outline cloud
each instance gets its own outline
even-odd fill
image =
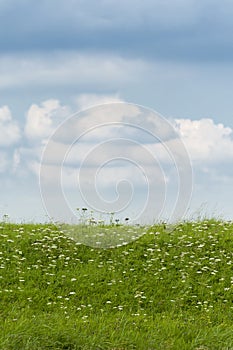
[[[214,183],[222,177],[229,180],[231,174],[228,168],[232,162],[233,152],[232,129],[221,124],[214,123],[212,119],[191,120],[187,119],[176,119],[173,124],[176,129],[172,134],[171,122],[161,119],[154,119],[151,111],[143,114],[142,107],[118,102],[118,97],[114,95],[104,95],[82,94],[76,98],[76,103],[85,108],[89,103],[93,104],[113,100],[113,105],[106,103],[104,112],[100,106],[86,110],[76,117],[67,118],[67,112],[72,110],[69,106],[63,106],[60,101],[51,99],[30,106],[26,114],[24,134],[20,144],[8,154],[0,154],[1,165],[0,170],[1,174],[7,171],[16,179],[24,177],[34,179],[39,178],[41,169],[40,160],[47,140],[61,122],[66,121],[63,125],[62,129],[50,143],[50,148],[42,168],[42,180],[47,189],[51,190],[59,184],[63,186],[65,191],[77,190],[78,181],[80,181],[83,191],[87,191],[90,201],[92,190],[91,184],[97,181],[98,188],[108,197],[107,191],[115,192],[116,184],[122,180],[127,180],[136,192],[145,186],[147,181],[157,194],[163,197],[167,188],[172,194],[178,186],[179,175],[184,188],[190,185],[190,179],[183,178],[187,171],[187,165],[184,161],[186,156],[181,146],[183,141],[190,156],[198,180],[202,186],[207,176]],[[0,120],[5,123],[13,120],[8,108],[5,108]],[[115,119],[119,124],[91,128]],[[155,132],[155,137],[145,134],[146,129]],[[76,142],[78,135],[85,130],[89,131]],[[123,185],[121,191],[131,191],[129,187]],[[180,166],[180,170],[176,170],[176,165]],[[81,168],[81,177],[77,177]],[[126,122],[133,125],[124,126]],[[221,167],[222,171],[214,171]],[[73,118],[73,123],[68,122]],[[180,135],[181,140],[176,136]]]
[[[182,139],[186,146],[191,158],[194,162],[198,162],[204,164],[220,163],[224,162],[228,163],[233,161],[233,130],[229,127],[225,127],[222,123],[215,124],[213,120],[209,118],[209,119],[194,120],[186,119],[177,119],[176,122]]]
[[[104,112],[100,105],[83,112],[75,117],[67,118],[71,113],[71,107],[63,105],[59,100],[50,99],[30,106],[26,114],[26,119],[24,129],[24,137],[28,140],[22,139],[22,144],[17,147],[9,158],[12,163],[11,167],[14,173],[22,167],[38,175],[38,168],[35,164],[39,162],[47,140],[61,123],[66,120],[61,129],[50,143],[51,147],[47,155],[46,161],[50,164],[56,165],[64,162],[64,167],[78,167],[83,163],[86,168],[95,167],[111,159],[123,157],[133,160],[148,168],[152,160],[157,164],[170,165],[174,163],[182,163],[184,155],[181,145],[183,141],[193,164],[199,164],[203,170],[216,164],[229,164],[233,158],[233,150],[232,129],[221,124],[215,124],[212,119],[193,120],[189,119],[175,119],[174,124],[178,134],[172,129],[172,124],[161,117],[153,121],[153,112],[143,114],[140,106],[121,103],[118,95],[88,94],[82,94],[76,97],[76,105],[84,109],[90,105],[101,103],[112,102],[113,104],[104,105]],[[13,121],[9,107],[5,106],[0,109],[0,130],[2,134],[1,141],[2,146],[8,147],[19,141],[20,133],[18,125]],[[2,155],[3,170],[6,164]],[[107,124],[115,121],[121,124]],[[152,135],[148,134],[147,130],[152,131]],[[176,137],[180,134],[180,140]]]
[[[152,1],[128,0],[121,2],[114,0],[108,1],[102,0],[97,2],[93,0],[83,1],[71,1],[69,7],[64,0],[41,1],[33,4],[29,1],[24,0],[19,3],[10,0],[8,4],[4,1],[0,3],[0,8],[2,13],[1,24],[4,30],[0,31],[1,50],[6,52],[25,51],[45,51],[72,50],[85,51],[90,53],[99,52],[117,53],[122,56],[159,58],[168,60],[172,59],[183,60],[206,60],[210,61],[223,60],[232,60],[233,54],[231,41],[233,6],[229,0],[206,0],[199,2],[192,0],[172,0],[164,1],[158,0]],[[8,32],[7,38],[3,35]]]
[[[130,81],[134,82],[136,72],[138,77],[143,76],[145,72],[149,69],[148,64],[139,59],[132,58],[125,59],[118,55],[114,56],[110,54],[101,53],[91,54],[87,52],[81,52],[77,51],[61,51],[50,53],[45,53],[41,52],[39,55],[31,52],[17,53],[11,53],[0,55],[0,89],[9,89],[13,87],[20,88],[24,88],[30,86],[31,88],[46,87],[47,89],[52,86],[56,87],[60,86],[64,89],[64,85],[73,86],[77,88],[77,86],[82,86],[82,91],[88,91],[91,85],[92,91],[97,91],[109,89],[118,89],[119,85],[125,84]],[[84,96],[80,97],[80,102],[84,102]]]
[[[69,116],[70,112],[69,108],[65,106],[61,106],[60,102],[58,100],[54,100],[50,99],[52,100],[47,100],[41,103],[41,106],[35,104],[31,105],[27,113],[26,120],[25,129],[25,133],[26,137],[32,141],[45,140],[54,132],[56,127],[60,121],[64,120],[65,118]]]
[[[148,110],[142,107],[131,104],[114,102],[109,104],[99,105],[95,107],[73,115],[69,118],[56,130],[46,150],[46,156],[44,160],[48,163],[60,162],[61,165],[64,159],[71,165],[73,161],[79,164],[87,157],[88,158],[87,166],[96,165],[114,157],[120,157],[122,156],[137,160],[145,164],[152,162],[152,156],[153,152],[146,151],[146,145],[151,144],[154,149],[156,157],[160,156],[162,146],[167,151],[163,144],[164,142],[168,147],[168,141],[174,141],[170,150],[172,152],[183,144],[178,140],[178,135],[170,123],[159,115]],[[103,100],[103,95],[100,99]],[[180,156],[183,156],[181,151]]]
[[[142,107],[125,103],[110,103],[90,109],[73,116],[58,128],[54,136],[48,143],[43,156],[40,170],[40,181],[42,194],[46,202],[54,197],[54,192],[67,207],[68,202],[64,191],[68,191],[72,197],[83,198],[91,206],[97,208],[99,199],[98,187],[105,197],[106,191],[117,194],[119,189],[119,195],[115,203],[111,203],[111,209],[114,204],[114,211],[122,209],[134,193],[142,192],[144,196],[147,188],[148,198],[140,207],[147,206],[150,200],[152,206],[162,207],[166,196],[166,185],[175,190],[178,188],[178,178],[182,184],[182,188],[176,200],[178,211],[182,211],[191,190],[191,179],[192,175],[190,163],[186,153],[182,153],[182,142],[174,143],[178,136],[170,123],[155,113],[153,120],[151,111],[146,110]],[[173,141],[171,152],[177,167],[174,173],[174,165],[168,162],[164,163],[164,159],[157,159],[161,152],[159,147],[155,153],[156,146],[169,147],[168,143]],[[109,201],[102,203],[105,209],[110,206]],[[77,194],[80,186],[82,193]],[[153,131],[157,134],[152,137]]]
[[[18,142],[20,138],[20,130],[18,125],[16,121],[13,120],[11,112],[8,106],[4,106],[0,108],[0,147],[7,147],[12,145]]]
[[[84,109],[92,107],[96,105],[104,104],[108,103],[112,103],[121,102],[123,101],[119,96],[118,94],[93,94],[89,93],[91,94],[80,94],[75,100],[76,103],[79,109]]]
[[[75,203],[76,197],[82,198],[78,185],[81,185],[83,193],[87,193],[87,197],[90,204],[93,196],[97,208],[99,194],[106,198],[106,206],[109,205],[108,200],[116,199],[119,191],[122,201],[116,201],[119,205],[127,199],[126,193],[130,197],[132,192],[140,197],[139,191],[144,193],[148,182],[152,189],[155,200],[162,202],[169,199],[179,187],[180,178],[182,187],[179,191],[190,189],[190,178],[185,178],[187,167],[184,161],[185,154],[181,146],[183,141],[192,162],[198,188],[205,186],[208,178],[208,186],[215,185],[222,180],[225,185],[229,187],[232,176],[233,145],[232,134],[232,128],[216,123],[211,119],[194,120],[182,118],[172,122],[154,117],[152,111],[144,112],[140,106],[124,103],[118,100],[118,95],[89,94],[83,94],[76,97],[76,103],[81,107],[112,100],[112,104],[108,104],[85,110],[79,115],[67,118],[68,112],[71,112],[71,107],[64,105],[58,100],[51,99],[43,101],[39,104],[33,104],[27,109],[23,135],[20,139],[12,138],[8,144],[4,143],[4,151],[0,151],[0,173],[16,184],[25,178],[36,186],[42,168],[42,181],[45,187],[45,196],[48,190],[52,197],[58,186],[62,186],[62,190]],[[0,125],[15,125],[9,107],[5,106],[0,109]],[[62,129],[50,143],[50,148],[42,167],[40,161],[47,140],[62,121]],[[147,134],[146,130],[151,130],[154,136]],[[118,124],[107,125],[115,120]],[[87,134],[78,138],[86,130]],[[173,124],[175,131],[171,132]],[[95,188],[98,192],[93,195]],[[177,170],[176,165],[181,167]]]

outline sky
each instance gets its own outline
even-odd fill
[[[26,221],[65,220],[65,209],[69,218],[76,215],[75,207],[86,207],[100,218],[103,211],[114,212],[122,219],[127,216],[136,221],[149,221],[173,218],[177,208],[177,219],[205,216],[214,216],[231,220],[233,215],[232,191],[233,185],[233,110],[232,105],[233,77],[233,3],[229,0],[218,1],[214,0],[133,0],[118,1],[68,0],[33,1],[0,0],[0,220],[6,213],[13,221]],[[80,130],[86,133],[81,138]],[[168,131],[170,136],[163,138]]]

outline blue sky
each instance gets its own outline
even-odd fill
[[[176,125],[179,133],[189,152],[193,170],[193,196],[188,208],[189,216],[199,210],[232,219],[233,205],[231,200],[233,183],[232,95],[233,87],[233,21],[233,5],[231,1],[198,0],[110,1],[80,1],[68,0],[32,1],[0,0],[0,175],[1,183],[0,216],[8,213],[13,220],[43,220],[46,215],[41,201],[38,174],[41,156],[46,140],[61,122],[78,110],[100,103],[123,101],[141,105],[157,111]],[[73,205],[82,205],[81,198],[69,198]],[[140,203],[140,191],[136,181],[137,203]],[[129,212],[125,211],[122,215],[132,216],[135,209],[131,208]],[[109,196],[107,183],[104,195]],[[153,217],[153,211],[147,215]]]

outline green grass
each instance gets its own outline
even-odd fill
[[[233,350],[233,223],[210,220],[195,223],[182,223],[169,233],[162,224],[152,227],[141,238],[127,245],[113,249],[97,249],[78,244],[65,236],[52,225],[19,225],[2,223],[0,230],[0,350],[45,350],[49,349],[90,350],[104,349],[119,350],[131,349],[148,350],[166,349],[191,350]]]

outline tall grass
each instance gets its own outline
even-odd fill
[[[116,350],[131,349],[148,350],[156,349],[233,350],[233,268],[233,224],[229,222],[208,220],[200,222],[178,224],[172,232],[168,232],[162,224],[150,227],[145,235],[127,245],[112,249],[104,249],[93,248],[78,244],[51,225],[16,225],[2,222],[0,230],[0,294],[1,302],[0,315],[1,319],[0,346],[2,350],[77,349],[84,350],[109,349]],[[93,235],[97,228],[93,227]]]

